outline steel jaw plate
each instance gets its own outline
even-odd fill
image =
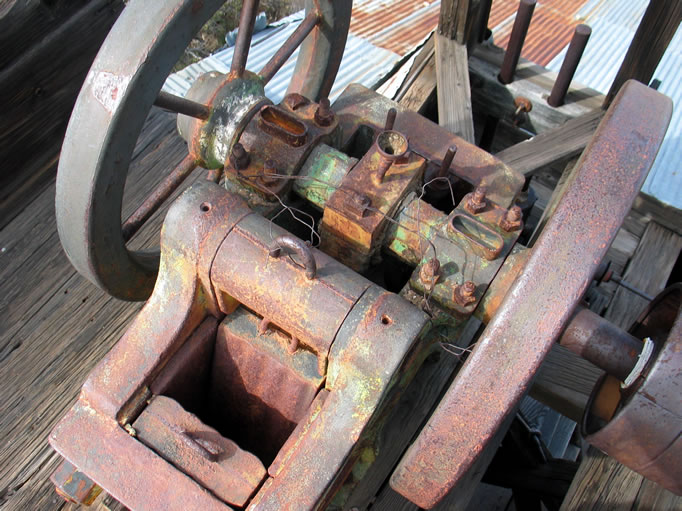
[[[319,509],[329,504],[346,480],[362,449],[368,448],[387,407],[424,355],[424,339],[430,322],[426,314],[400,296],[385,291],[316,249],[310,249],[318,267],[312,279],[292,258],[273,256],[272,239],[289,234],[251,211],[243,200],[212,182],[198,182],[173,203],[163,227],[160,272],[152,295],[121,340],[88,377],[76,404],[51,432],[50,443],[59,453],[118,500],[133,510],[228,509],[232,506],[253,509]],[[234,272],[249,265],[254,272],[239,279]]]

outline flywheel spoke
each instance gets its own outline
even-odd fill
[[[259,4],[259,0],[244,0],[240,17],[240,22],[231,65],[231,72],[236,74],[239,78],[242,76],[245,70],[250,46]]]
[[[310,33],[318,24],[320,20],[320,16],[316,9],[309,12],[305,18],[279,49],[260,71],[259,75],[263,78],[265,83],[268,83]]]
[[[162,91],[160,91],[154,103],[155,106],[177,113],[204,120],[209,118],[210,110],[208,106]]]
[[[191,173],[197,166],[193,158],[188,154],[159,184],[154,190],[137,209],[125,222],[122,227],[122,231],[123,237],[126,242],[137,232],[144,223],[178,187]]]

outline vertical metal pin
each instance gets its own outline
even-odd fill
[[[536,0],[521,0],[520,5],[514,23],[507,48],[499,75],[499,79],[504,85],[513,82],[514,76],[531,20],[536,3]]]
[[[580,23],[576,28],[560,70],[549,97],[547,101],[550,106],[555,107],[561,106],[564,103],[565,97],[591,34],[591,27]]]

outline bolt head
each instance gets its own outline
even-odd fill
[[[315,113],[315,120],[317,124],[324,127],[329,126],[334,122],[335,116],[334,112],[331,110],[330,103],[328,98],[321,98],[319,104],[319,105]]]
[[[419,273],[419,277],[423,284],[430,288],[436,284],[440,276],[440,261],[436,258],[432,258],[423,265]]]
[[[475,283],[471,281],[467,281],[460,285],[455,287],[453,294],[453,300],[461,306],[465,307],[477,301],[474,295],[476,287]]]
[[[486,208],[486,188],[482,186],[478,186],[474,191],[475,192],[469,194],[465,203],[465,209],[473,214],[477,214]]]
[[[504,230],[508,232],[516,231],[521,228],[522,224],[522,209],[518,206],[514,206],[508,210],[503,218],[500,223],[500,227]]]

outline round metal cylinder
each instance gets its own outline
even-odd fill
[[[499,80],[504,84],[508,84],[512,82],[514,78],[514,74],[518,64],[522,49],[528,30],[536,3],[536,0],[521,0],[511,33],[510,38],[499,75]]]
[[[568,48],[561,68],[548,99],[548,104],[553,107],[558,107],[564,103],[565,97],[591,34],[591,27],[581,24],[576,27],[573,36]]]
[[[559,340],[560,344],[576,354],[589,361],[621,381],[625,380],[634,367],[644,344],[639,340],[607,320],[587,309],[579,307]]]

